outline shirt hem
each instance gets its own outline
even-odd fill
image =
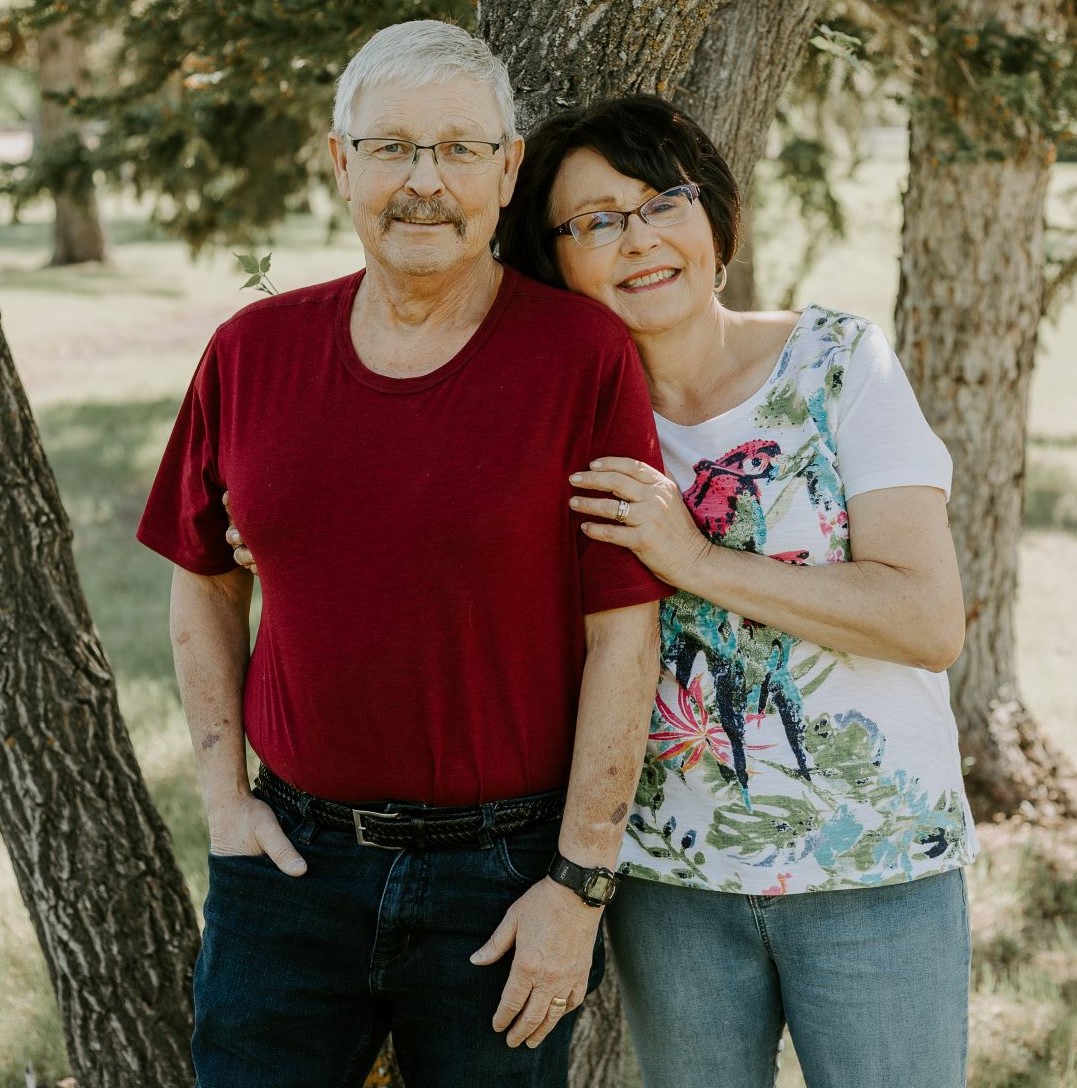
[[[140,526],[135,535],[139,542],[162,557],[192,573],[204,576],[217,576],[229,573],[236,567],[235,561],[217,563],[192,558],[180,544],[170,538],[163,536],[144,526]]]
[[[616,591],[605,591],[601,594],[585,599],[583,608],[584,614],[588,615],[620,608],[660,601],[674,591],[663,583],[654,582],[646,585],[639,584]]]
[[[979,849],[971,849],[959,857],[943,865],[910,874],[899,872],[878,880],[857,880],[844,879],[839,883],[828,882],[820,885],[794,888],[778,893],[769,892],[763,888],[753,889],[743,887],[730,889],[717,884],[706,884],[696,880],[682,880],[668,873],[632,871],[651,868],[645,864],[623,861],[618,864],[617,874],[669,886],[701,891],[774,898],[789,895],[803,895],[824,892],[835,892],[894,886],[937,875],[969,866],[977,859]]]

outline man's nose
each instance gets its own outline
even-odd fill
[[[421,195],[430,195],[441,191],[445,185],[435,158],[434,148],[417,148],[413,160],[408,169],[408,173],[405,185],[408,191]]]

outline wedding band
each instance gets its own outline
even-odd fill
[[[562,1008],[567,1006],[568,1002],[566,998],[558,997],[552,997],[550,1001],[551,1006]]]
[[[620,524],[624,524],[630,509],[630,503],[623,499],[620,499],[618,505],[615,516],[615,520]]]

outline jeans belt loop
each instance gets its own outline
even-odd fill
[[[301,823],[297,831],[297,839],[300,845],[306,846],[310,844],[318,830],[318,823],[315,816],[310,810],[314,799],[311,795],[303,794],[298,804]]]
[[[495,802],[486,802],[481,805],[482,823],[476,834],[476,839],[481,849],[485,850],[490,849],[496,844],[490,830],[493,824],[495,813]]]
[[[402,847],[370,841],[365,836],[365,829],[362,822],[363,816],[373,816],[386,819],[398,819],[401,813],[379,813],[371,810],[351,809],[353,817],[357,841],[359,845],[388,850],[398,850]]]

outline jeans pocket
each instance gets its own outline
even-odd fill
[[[530,887],[545,876],[556,850],[560,828],[560,821],[556,820],[534,825],[497,839],[497,851],[508,878],[523,888]]]

